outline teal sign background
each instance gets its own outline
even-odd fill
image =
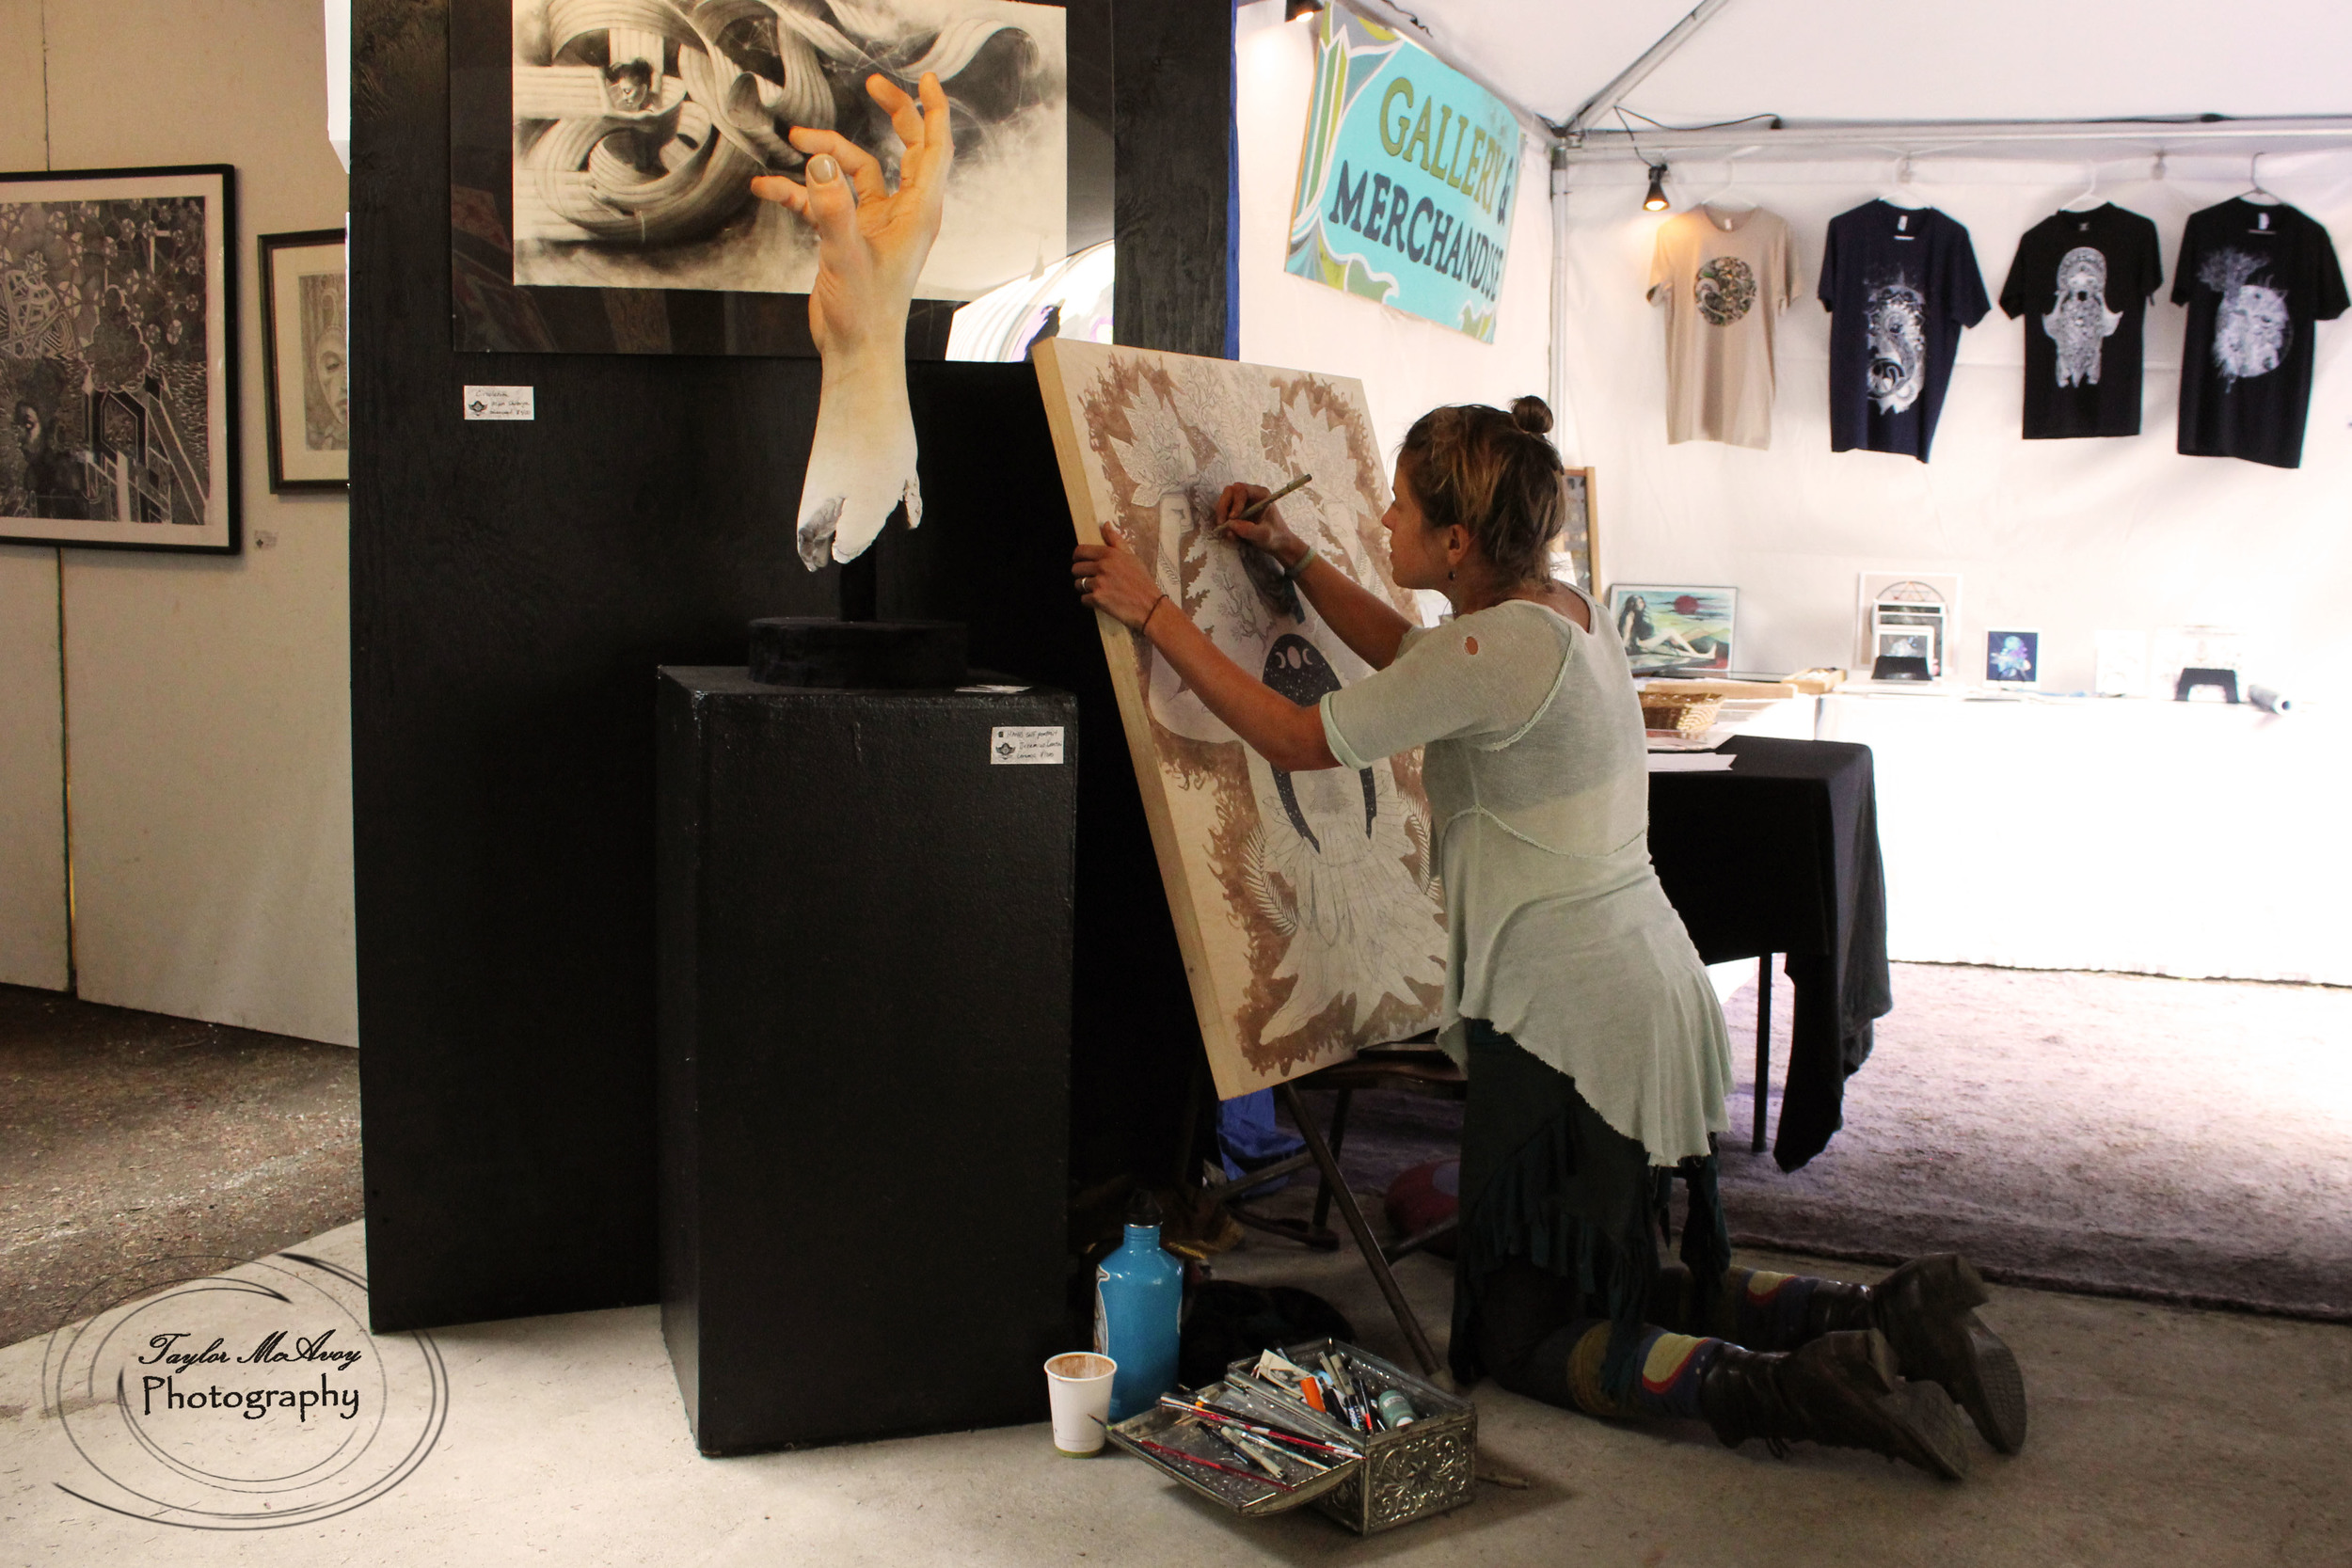
[[[1521,131],[1510,109],[1482,87],[1396,34],[1332,5],[1321,16],[1317,64],[1284,270],[1403,309],[1490,343],[1521,159]]]

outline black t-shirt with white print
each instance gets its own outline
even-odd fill
[[[2134,436],[2141,424],[2143,337],[2146,308],[2162,283],[2157,231],[2151,220],[2109,203],[2088,212],[2059,212],[2041,221],[2022,237],[1998,303],[2009,318],[2026,317],[2023,435],[2027,439]]]
[[[2178,451],[2188,455],[2233,456],[2280,467],[2298,467],[2312,378],[2315,321],[2336,319],[2351,304],[2328,232],[2322,225],[2291,205],[2259,205],[2237,198],[2191,214],[2186,224],[2171,297],[2188,308],[2179,414]]]
[[[1981,320],[1990,308],[1966,227],[1935,209],[1911,210],[1878,199],[1831,219],[1817,293],[1831,314],[1830,379],[1832,451],[1866,450],[1910,454],[1926,462],[1963,329]]]

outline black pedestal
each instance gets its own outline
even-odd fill
[[[741,668],[671,668],[660,677],[659,832],[663,1329],[699,1449],[709,1454],[1043,1419],[1042,1359],[1061,1346],[1077,708],[1068,693],[794,689],[753,683]],[[1047,730],[1060,730],[1062,761],[1008,761],[1050,752]]]

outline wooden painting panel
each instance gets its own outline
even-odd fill
[[[1103,615],[1101,630],[1217,1092],[1225,1099],[1260,1089],[1435,1024],[1443,988],[1445,933],[1417,751],[1362,770],[1277,771],[1207,710],[1143,638]],[[1056,338],[1039,345],[1035,357],[1078,540],[1100,543],[1103,523],[1115,522],[1158,582],[1228,655],[1302,704],[1371,673],[1279,571],[1214,527],[1215,499],[1229,482],[1279,485],[1301,472],[1314,478],[1281,508],[1290,526],[1347,574],[1413,618],[1414,606],[1386,573],[1387,476],[1359,382],[1297,372]]]

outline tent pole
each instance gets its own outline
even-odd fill
[[[1579,145],[1593,123],[1613,110],[1642,82],[1722,9],[1730,0],[1701,0],[1697,6],[1594,96],[1586,101],[1558,130],[1560,136],[1571,146]]]
[[[2196,145],[2254,142],[2281,148],[2296,143],[2352,148],[2352,115],[2308,118],[2248,119],[2156,119],[2123,121],[1883,121],[1687,130],[1644,127],[1638,135],[1642,152],[1650,164],[1676,155],[1739,150],[1744,156],[1776,150],[1867,148],[1892,152],[1957,152],[1966,149],[2005,145],[2132,144],[2146,150],[2187,151]],[[1594,130],[1569,140],[1563,152],[1570,164],[1631,157],[1634,139],[1622,130]]]

